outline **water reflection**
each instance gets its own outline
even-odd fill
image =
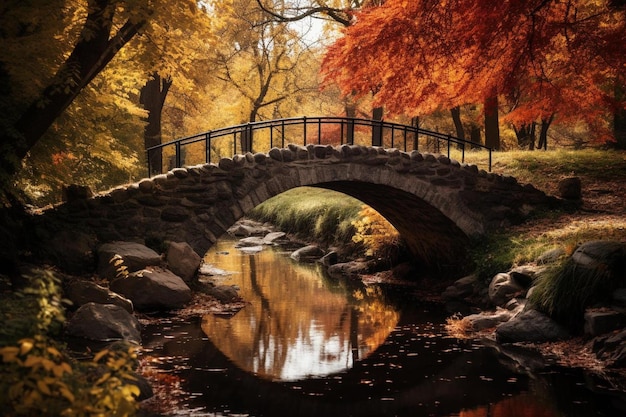
[[[205,257],[205,262],[231,272],[228,276],[219,278],[221,284],[238,285],[241,296],[250,304],[233,317],[227,319],[209,315],[203,318],[202,329],[218,349],[242,369],[268,379],[285,381],[332,374],[351,368],[357,360],[364,358],[380,345],[397,324],[400,312],[386,303],[377,287],[325,280],[318,264],[297,264],[286,256],[276,256],[272,248],[251,255],[231,248],[233,241],[221,240]]]

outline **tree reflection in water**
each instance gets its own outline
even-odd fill
[[[311,376],[320,376],[338,372],[352,367],[355,361],[365,357],[382,343],[398,322],[399,314],[395,307],[386,304],[381,292],[377,287],[322,279],[324,275],[319,264],[299,264],[285,256],[277,256],[270,248],[255,254],[223,251],[233,242],[220,241],[215,249],[206,255],[204,261],[234,273],[222,279],[221,284],[238,285],[242,298],[250,304],[233,317],[226,319],[211,315],[203,318],[202,329],[216,346],[240,368],[271,380],[296,380]]]

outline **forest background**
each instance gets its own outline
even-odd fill
[[[145,148],[191,134],[235,124],[293,116],[337,115],[391,120],[419,126],[479,142],[498,150],[603,147],[626,148],[625,78],[626,74],[626,2],[622,0],[538,0],[487,2],[476,0],[282,0],[162,0],[8,0],[0,8],[0,179],[3,205],[28,203],[39,206],[60,201],[63,187],[70,184],[87,185],[97,192],[147,176]],[[230,156],[228,147],[212,149],[220,156]],[[163,155],[162,168],[169,168],[168,155]]]

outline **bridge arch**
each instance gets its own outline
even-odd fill
[[[534,210],[549,203],[551,199],[533,187],[519,185],[515,179],[483,171],[472,165],[461,164],[444,156],[414,151],[409,153],[393,149],[352,145],[332,146],[315,145],[301,146],[291,145],[286,148],[273,148],[267,153],[248,154],[222,159],[218,163],[181,168],[113,190],[90,199],[69,202],[46,212],[44,222],[57,228],[67,227],[67,222],[98,237],[98,241],[127,240],[187,241],[201,256],[235,222],[260,203],[287,190],[302,186],[315,186],[339,191],[357,198],[375,208],[398,229],[414,256],[430,264],[435,256],[438,264],[457,261],[467,246],[468,239],[481,236],[493,229],[520,222]]]

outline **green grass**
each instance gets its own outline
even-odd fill
[[[341,193],[314,187],[301,187],[287,191],[264,202],[247,215],[253,219],[274,224],[281,230],[292,234],[299,235],[306,239],[312,239],[327,244],[349,244],[355,231],[352,222],[359,218],[359,212],[363,204],[361,201]]]

